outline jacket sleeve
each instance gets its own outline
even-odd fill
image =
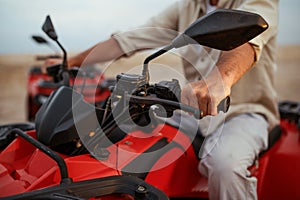
[[[137,28],[128,31],[116,33],[111,36],[116,39],[124,53],[127,55],[129,55],[139,50],[150,49],[160,47],[165,45],[169,43],[172,39],[176,37],[178,33],[177,30],[179,15],[179,2],[176,2],[164,10],[164,11],[148,20],[145,24]]]

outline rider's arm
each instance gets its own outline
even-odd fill
[[[99,43],[75,56],[69,58],[68,61],[68,65],[71,66],[81,66],[82,63],[85,62],[85,64],[95,63],[100,62],[104,62],[112,60],[117,58],[123,55],[124,53],[120,47],[117,41],[113,38],[109,38],[109,39]]]
[[[227,52],[222,52],[216,67],[205,79],[193,83],[184,88],[182,92],[182,102],[203,110],[203,115],[217,115],[216,106],[220,101],[231,93],[232,86],[257,62],[259,61],[263,49],[269,42],[269,41],[274,39],[278,30],[278,0],[271,1],[249,0],[243,0],[243,4],[237,9],[252,12],[254,12],[260,15],[268,22],[269,26],[267,30],[247,43],[237,48]],[[269,49],[269,53],[275,50],[273,49]],[[274,56],[269,54],[268,56]]]
[[[194,82],[184,88],[182,92],[182,102],[202,110],[204,115],[217,115],[217,106],[226,96],[230,96],[231,88],[253,65],[255,61],[255,52],[251,44],[247,43],[237,48],[229,51],[223,51],[221,54],[216,66],[208,76],[199,81]]]

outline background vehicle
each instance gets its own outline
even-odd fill
[[[78,67],[73,67],[69,69],[63,69],[62,63],[61,65],[57,65],[48,67],[47,72],[43,71],[41,66],[33,66],[30,70],[28,75],[27,84],[27,89],[28,97],[27,108],[28,120],[33,121],[36,113],[40,107],[47,99],[53,91],[58,89],[59,87],[63,85],[62,80],[61,74],[63,70],[68,71],[70,77],[70,84],[82,92],[87,102],[93,103],[97,106],[101,106],[110,93],[108,87],[114,84],[114,80],[105,79],[104,75],[100,69],[93,65],[89,66],[82,66],[80,70]],[[47,45],[54,50],[55,54],[46,56],[37,56],[36,59],[39,60],[44,60],[50,58],[61,58],[61,57],[51,43],[42,37],[34,34],[31,38],[39,44]],[[65,50],[62,51],[66,54]]]
[[[27,110],[28,116],[28,120],[33,121],[37,112],[41,105],[45,102],[52,92],[62,86],[61,77],[59,76],[60,66],[59,64],[48,69],[47,73],[43,73],[40,67],[35,67],[30,70],[28,77],[28,83],[27,87],[28,95],[28,106]],[[114,84],[114,81],[105,79],[105,78],[101,71],[93,66],[87,66],[79,73],[78,74],[79,69],[75,67],[68,69],[68,71],[71,77],[70,82],[71,85],[78,90],[82,90],[82,92],[86,100],[91,103],[95,103],[95,105],[100,106],[104,103],[106,98],[109,96],[110,92],[108,87]],[[96,90],[96,93],[93,92]]]
[[[216,48],[215,31],[205,21],[210,18],[226,19],[227,14],[231,14],[228,21],[218,21],[223,26],[215,26],[220,34],[226,38],[230,35],[235,33],[238,26],[231,30],[223,31],[227,23],[234,24],[236,18],[245,15],[249,17],[249,24],[242,30],[256,30],[253,37],[263,31],[261,24],[257,24],[259,16],[237,11],[219,10],[193,24],[185,33],[174,40],[172,44],[149,57],[145,61],[142,75],[130,74],[121,74],[117,76],[117,83],[106,104],[102,107],[95,107],[84,101],[82,95],[67,86],[62,86],[48,98],[37,114],[35,130],[24,132],[16,128],[11,131],[19,136],[6,148],[0,153],[0,195],[9,199],[57,199],[61,198],[70,199],[97,198],[104,195],[116,195],[101,197],[111,199],[167,199],[166,195],[171,198],[206,198],[208,193],[205,189],[207,180],[197,171],[198,159],[198,152],[204,139],[197,128],[191,131],[191,127],[198,127],[195,118],[201,118],[201,112],[179,102],[180,88],[176,80],[164,81],[154,84],[149,84],[148,64],[150,60],[166,52],[174,46],[178,47],[189,44],[191,40],[186,40],[188,36],[201,44],[204,36],[211,36],[206,45]],[[296,125],[299,121],[299,104],[291,104],[287,102],[281,105],[281,113],[284,113],[280,128],[275,129],[270,135],[274,139],[270,149],[262,154],[259,160],[260,166],[253,166],[252,171],[258,178],[258,194],[261,199],[297,199],[299,195],[297,185],[300,172],[296,169],[300,161],[299,130]],[[242,34],[238,34],[229,45],[218,46],[219,49],[233,48],[247,41]],[[173,112],[179,109],[192,113],[194,117],[187,115],[177,115]],[[218,108],[226,113],[229,102],[227,98]],[[287,176],[281,173],[283,167],[292,170],[293,176]],[[67,84],[68,77],[63,75],[63,82]],[[203,34],[197,30],[206,30]],[[201,24],[202,29],[196,27]]]

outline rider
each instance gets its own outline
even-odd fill
[[[208,177],[208,183],[210,199],[257,199],[256,189],[257,181],[255,177],[251,177],[247,168],[252,165],[259,152],[267,147],[268,132],[277,124],[279,119],[277,108],[276,93],[274,87],[274,79],[276,40],[278,21],[278,0],[267,1],[263,0],[181,0],[174,3],[160,14],[150,19],[145,25],[133,31],[116,34],[68,60],[69,66],[80,66],[86,57],[89,56],[89,62],[103,62],[115,59],[123,55],[130,55],[134,52],[140,50],[159,47],[167,44],[175,37],[177,32],[182,32],[193,22],[200,17],[217,8],[235,9],[257,13],[267,21],[269,28],[263,33],[249,42],[235,49],[226,52],[212,49],[206,47],[198,48],[184,48],[182,51],[185,76],[190,83],[182,91],[182,102],[203,110],[204,115],[217,115],[217,104],[227,96],[231,96],[231,106],[226,116],[225,123],[221,126],[207,128],[206,119],[200,124],[201,128],[206,131],[209,136],[204,147],[205,156],[201,155],[199,170]],[[209,58],[217,58],[217,62],[212,67],[208,63]],[[46,60],[46,65],[57,63],[57,60]],[[211,144],[216,144],[212,148]]]

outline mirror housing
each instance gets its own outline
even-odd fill
[[[176,48],[178,48],[190,44],[199,44],[216,49],[228,51],[233,49],[247,42],[266,30],[268,26],[267,22],[258,14],[237,10],[219,9],[215,11],[198,19],[187,28],[183,34],[181,34],[172,41],[171,45]]]
[[[48,41],[42,37],[37,35],[32,35],[32,39],[36,42],[40,44],[48,44]]]
[[[46,19],[42,27],[42,29],[52,40],[57,41],[58,39],[57,35],[54,28],[53,24],[49,15],[46,18]]]

